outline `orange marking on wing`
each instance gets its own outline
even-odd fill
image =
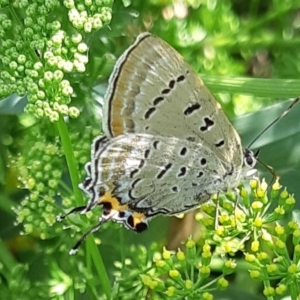
[[[133,212],[132,216],[133,218],[134,227],[136,227],[136,225],[143,222],[146,218],[145,214],[136,212]]]
[[[104,203],[110,203],[112,207],[112,210],[121,211],[127,211],[128,209],[128,205],[126,204],[120,204],[119,200],[111,194],[111,191],[107,191],[99,200],[99,204]]]
[[[111,110],[111,122],[110,127],[111,125],[111,130],[114,136],[117,136],[123,133],[123,126],[121,120],[120,112],[123,105],[122,101],[121,100],[120,102],[121,98],[114,99],[113,106]]]

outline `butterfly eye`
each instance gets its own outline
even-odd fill
[[[253,151],[252,151],[248,149],[245,149],[244,152],[244,165],[250,168],[253,168],[257,162],[257,159],[259,152],[258,150],[255,154]]]

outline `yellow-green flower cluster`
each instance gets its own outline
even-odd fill
[[[222,290],[227,288],[228,283],[224,276],[233,272],[236,266],[233,261],[225,261],[222,271],[222,275],[213,279],[209,279],[211,272],[210,264],[212,257],[212,251],[210,245],[206,243],[200,248],[196,246],[195,242],[190,238],[185,245],[185,253],[180,249],[176,252],[165,249],[159,254],[157,253],[154,258],[154,265],[145,274],[141,275],[141,279],[144,286],[163,297],[169,297],[173,299],[182,299],[187,296],[192,297],[195,299],[212,299],[212,295],[211,292],[215,290]]]
[[[212,244],[216,245],[216,253],[228,253],[232,255],[239,250],[244,251],[245,259],[251,267],[249,271],[252,278],[262,281],[265,288],[263,292],[265,296],[284,295],[286,291],[296,299],[300,292],[300,269],[299,264],[300,254],[300,226],[291,220],[285,227],[284,222],[284,217],[288,217],[295,203],[294,197],[281,187],[277,179],[268,192],[268,186],[265,181],[251,180],[249,185],[251,190],[250,194],[244,187],[240,188],[239,202],[236,202],[235,197],[220,196],[219,201],[218,220],[216,229],[213,228],[215,222],[204,221],[205,217],[199,214],[197,218],[207,228],[206,235],[207,240]],[[210,208],[215,204],[206,204],[203,208],[209,219],[213,219],[216,209]],[[272,280],[276,281],[277,287],[273,288]],[[293,253],[292,257],[289,253]]]
[[[58,205],[56,202],[62,202],[65,207],[70,207],[74,205],[73,192],[70,186],[66,184],[66,180],[63,178],[64,172],[67,169],[61,145],[58,138],[44,136],[38,130],[34,130],[25,137],[24,145],[28,145],[26,146],[12,164],[18,171],[20,188],[25,189],[29,192],[21,203],[19,207],[14,208],[17,215],[17,224],[23,224],[24,234],[36,234],[42,239],[55,235],[62,231],[61,226],[54,227],[58,213],[57,209]],[[90,128],[82,133],[71,133],[70,138],[74,145],[74,155],[78,162],[80,169],[84,172],[83,166],[89,158],[91,141],[99,132]],[[80,139],[80,144],[74,143]],[[48,131],[50,127],[46,127]]]
[[[117,278],[116,287],[118,285],[119,297],[123,299],[132,299],[133,292],[137,299],[144,299],[146,295],[151,295],[151,299],[213,299],[212,293],[217,290],[220,291],[227,289],[229,284],[225,276],[234,272],[236,265],[235,261],[231,259],[227,260],[225,258],[220,267],[220,276],[211,276],[212,250],[209,244],[204,242],[202,246],[196,245],[195,241],[190,238],[185,244],[185,250],[170,251],[165,248],[162,250],[156,244],[152,244],[149,248],[132,246],[130,247],[131,259],[127,259],[122,263],[120,262],[114,263],[118,270],[115,274]],[[117,295],[114,295],[115,299],[117,299]]]
[[[295,198],[285,190],[280,192],[281,187],[277,179],[271,188],[270,196],[268,196],[267,185],[265,181],[252,180],[249,185],[251,189],[250,193],[242,186],[240,189],[240,193],[237,198],[233,193],[229,197],[221,194],[217,201],[219,209],[217,210],[215,204],[208,203],[202,206],[202,210],[206,216],[200,213],[195,218],[205,226],[212,239],[212,243],[221,246],[226,253],[233,253],[243,248],[244,240],[253,237],[254,242],[252,246],[252,251],[257,251],[257,238],[263,238],[270,234],[274,233],[269,229],[272,224],[282,220],[284,216],[292,210],[295,202]],[[214,219],[217,215],[217,220]],[[234,237],[239,236],[239,239]]]
[[[66,8],[69,10],[68,13],[69,20],[75,28],[79,30],[83,30],[85,33],[89,33],[93,31],[93,30],[97,30],[103,27],[103,24],[109,23],[111,19],[111,10],[110,8],[112,4],[112,0],[90,0],[80,1],[68,0],[64,0],[63,2]]]
[[[264,295],[266,296],[285,295],[286,293],[292,296],[292,299],[297,299],[300,294],[300,269],[299,265],[300,255],[300,229],[299,224],[291,220],[284,228],[282,225],[276,224],[269,229],[270,233],[267,237],[261,237],[251,243],[251,252],[245,252],[245,259],[253,267],[249,271],[252,278],[263,281],[265,286]],[[277,285],[274,287],[273,281]]]
[[[112,1],[64,1],[64,5],[68,8],[70,22],[55,19],[55,15],[63,15],[59,13],[63,8],[58,0],[37,1],[29,0],[20,0],[7,5],[2,5],[0,12],[0,99],[11,95],[15,93],[21,96],[26,95],[28,101],[26,111],[38,117],[46,117],[53,122],[57,121],[60,115],[75,118],[79,116],[79,109],[70,105],[71,99],[74,95],[73,81],[81,74],[85,72],[88,61],[88,46],[83,40],[83,33],[97,30],[110,21]]]
[[[24,149],[24,153],[19,155],[14,164],[19,172],[20,188],[25,188],[30,192],[21,203],[21,205],[14,210],[17,214],[17,222],[23,224],[25,234],[38,233],[42,239],[46,238],[48,228],[54,225],[56,221],[55,217],[56,213],[56,209],[54,203],[58,192],[58,188],[62,179],[62,170],[61,166],[62,162],[62,152],[57,139],[55,139],[51,142],[47,142],[43,136],[38,134],[33,137],[27,136],[27,139],[31,141],[29,151]]]

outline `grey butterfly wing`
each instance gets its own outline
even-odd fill
[[[232,164],[221,160],[213,153],[206,143],[199,144],[173,137],[164,137],[145,134],[126,134],[110,139],[104,137],[96,138],[93,147],[93,158],[90,165],[90,177],[82,184],[82,188],[91,195],[88,207],[93,207],[100,201],[104,202],[117,201],[119,206],[133,211],[142,213],[149,217],[159,214],[171,215],[187,211],[198,206],[209,199],[211,195],[217,192],[226,190],[231,183],[226,180],[226,176],[232,179]]]
[[[111,137],[126,133],[144,133],[168,137],[172,136],[202,144],[204,140],[214,153],[223,160],[233,161],[235,166],[241,167],[243,159],[240,138],[222,110],[220,105],[191,68],[175,50],[161,39],[146,32],[138,36],[134,44],[125,51],[118,61],[111,76],[105,100],[103,115],[103,128],[106,135]]]

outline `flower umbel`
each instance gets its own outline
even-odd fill
[[[32,113],[39,118],[45,117],[53,122],[58,121],[60,115],[75,118],[79,117],[79,109],[70,104],[74,93],[73,81],[85,72],[88,61],[88,47],[83,38],[84,33],[98,30],[105,24],[110,23],[112,1],[93,1],[92,5],[87,1],[80,3],[82,1],[62,1],[69,12],[69,20],[77,30],[71,29],[61,20],[52,20],[62,8],[59,0],[43,1],[27,1],[15,1],[0,11],[0,62],[1,66],[0,77],[0,99],[11,95],[15,93],[21,96],[27,95],[26,112]]]
[[[250,182],[251,193],[250,193],[242,186],[240,190],[240,201],[238,204],[234,215],[229,213],[228,206],[231,200],[227,200],[223,197],[220,203],[220,224],[216,231],[207,226],[206,239],[216,246],[216,251],[221,254],[227,253],[233,254],[238,250],[243,250],[245,259],[250,265],[249,273],[252,278],[263,281],[265,287],[264,292],[265,296],[270,297],[276,294],[281,294],[287,289],[292,296],[292,299],[296,299],[300,292],[297,284],[291,284],[299,281],[300,270],[297,266],[300,257],[299,253],[300,231],[299,225],[294,222],[288,223],[288,226],[283,225],[283,220],[292,209],[295,202],[293,195],[289,194],[285,189],[281,191],[281,186],[277,178],[270,191],[265,181],[254,180]],[[288,249],[288,245],[289,235],[293,237],[293,247]],[[277,288],[271,288],[271,282],[282,278],[277,284]],[[207,224],[203,218],[198,218],[203,225]],[[291,259],[289,253],[295,253]],[[245,251],[245,244],[247,244],[247,251]]]

